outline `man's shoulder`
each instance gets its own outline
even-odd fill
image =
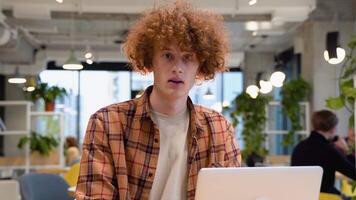
[[[93,116],[98,115],[102,115],[107,113],[112,114],[116,113],[119,114],[119,113],[123,114],[127,114],[136,110],[138,103],[137,104],[137,99],[132,99],[127,101],[111,104],[109,105],[101,108],[94,113]]]
[[[199,118],[200,117],[216,117],[220,118],[220,117],[224,119],[222,120],[225,120],[224,116],[220,113],[210,108],[205,107],[200,105],[196,105],[195,103],[194,108]]]
[[[197,118],[201,123],[202,124],[216,125],[223,126],[229,126],[230,124],[222,114],[210,108],[205,107],[200,105],[194,105],[195,113],[196,111]]]

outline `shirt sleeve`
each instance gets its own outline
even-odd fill
[[[77,200],[95,200],[93,199],[109,200],[118,198],[117,183],[115,175],[115,171],[111,151],[108,140],[108,137],[104,127],[105,123],[99,113],[92,115],[89,121],[83,143],[82,158],[81,158],[79,178],[78,179],[75,196]]]
[[[241,165],[241,155],[240,150],[237,145],[236,140],[234,136],[234,130],[231,124],[227,123],[227,135],[225,141],[226,154],[225,155],[225,167],[240,167]]]
[[[345,155],[335,149],[334,150],[332,153],[333,153],[335,158],[334,162],[335,170],[354,180],[356,180],[356,172],[355,163],[350,162]]]

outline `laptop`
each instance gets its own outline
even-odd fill
[[[318,200],[319,196],[322,175],[323,171],[321,167],[317,166],[303,166],[301,167],[252,167],[230,168],[204,168],[199,171],[197,185],[195,200]]]

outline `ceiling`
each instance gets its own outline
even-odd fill
[[[43,68],[48,60],[55,60],[59,63],[63,63],[68,56],[70,48],[75,49],[78,57],[83,57],[84,50],[89,47],[93,50],[96,61],[126,61],[120,51],[121,43],[130,27],[143,11],[154,6],[169,1],[137,0],[65,0],[61,5],[54,0],[0,0],[0,50],[0,73],[12,73],[14,65],[28,66],[26,73],[34,73]],[[317,6],[316,0],[300,0],[296,1],[276,0],[260,0],[255,6],[248,6],[248,0],[226,0],[217,2],[216,0],[196,0],[191,2],[198,7],[210,9],[224,16],[226,27],[229,33],[232,52],[230,58],[232,65],[239,65],[245,51],[263,51],[276,52],[292,46],[295,29],[302,23]],[[252,27],[257,25],[258,29],[255,33],[246,29],[247,21]],[[319,13],[316,18],[324,15]]]

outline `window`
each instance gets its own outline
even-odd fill
[[[153,84],[153,75],[151,74],[144,76],[139,73],[126,71],[79,71],[47,70],[40,74],[41,80],[51,85],[55,85],[66,88],[69,94],[61,104],[56,109],[65,113],[65,135],[74,135],[79,136],[79,140],[82,141],[86,130],[88,121],[91,115],[102,107],[115,103],[125,101],[135,97],[139,93],[149,86]],[[214,109],[221,113],[223,105],[228,106],[233,99],[242,91],[242,72],[225,72],[217,74],[214,80],[204,82],[199,85],[195,85],[190,92],[189,95],[194,103],[203,105]],[[206,96],[208,92],[212,96]],[[77,115],[78,110],[81,113]]]

